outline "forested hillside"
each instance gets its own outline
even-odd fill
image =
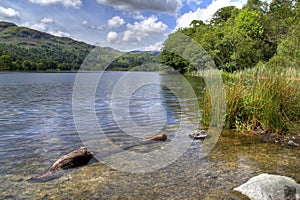
[[[80,66],[87,54],[95,47],[90,45],[67,38],[56,37],[49,34],[23,27],[19,27],[11,23],[0,22],[0,70],[77,70]]]
[[[190,37],[200,44],[210,55],[219,69],[231,72],[248,68],[252,68],[262,63],[271,68],[284,68],[291,67],[300,69],[300,2],[297,0],[274,0],[269,4],[264,1],[256,0],[248,0],[247,4],[241,9],[231,6],[222,8],[217,11],[209,22],[205,22],[198,20],[192,21],[190,28],[179,29],[174,33],[169,36],[169,38],[176,33],[182,33]],[[196,70],[188,61],[177,55],[169,51],[163,50],[160,60],[162,64],[170,65],[182,73],[188,73]]]
[[[160,52],[150,52],[144,51],[146,52],[138,51],[134,51],[132,52],[126,53],[119,57],[111,63],[108,69],[109,70],[118,70],[123,71],[128,70],[149,71],[156,71],[158,70],[158,66],[160,59]]]
[[[42,32],[23,27],[19,27],[14,24],[5,22],[0,22],[0,71],[17,71],[22,70],[26,71],[30,70],[51,71],[71,71],[78,70],[83,62],[90,52],[96,48],[95,46],[73,40],[69,38],[64,38],[58,37]],[[91,60],[87,61],[88,66],[84,66],[84,70],[95,70],[104,69],[109,66],[108,70],[129,70],[145,63],[147,64],[139,68],[139,70],[149,71],[153,70],[151,63],[159,63],[159,52],[138,52],[140,51],[126,53],[124,54],[116,50],[108,48],[97,47],[93,54],[93,58],[90,55],[89,59],[93,59],[91,63]]]

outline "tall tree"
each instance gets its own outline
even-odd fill
[[[234,10],[235,11],[238,9],[234,6],[227,6],[229,7],[224,7],[218,10],[213,16],[210,22],[213,25],[224,25],[227,20],[232,16]]]
[[[273,42],[277,45],[283,40],[286,34],[290,31],[293,24],[298,23],[299,23],[299,17],[297,20],[295,9],[296,1],[294,0],[273,0],[270,4],[268,15],[266,22],[267,30],[266,36],[267,36],[269,41]]]

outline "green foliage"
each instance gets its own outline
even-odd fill
[[[213,16],[211,20],[211,24],[214,25],[224,26],[227,20],[231,18],[233,11],[234,10],[237,8],[233,6],[227,6],[229,7],[224,7],[218,10]]]
[[[10,55],[4,55],[6,54],[0,56],[0,70],[9,70],[9,69],[14,67],[13,62],[13,60]]]
[[[171,34],[168,39],[165,43],[161,54],[160,59],[161,64],[171,67],[176,70],[183,74],[186,73],[193,73],[196,69],[199,70],[210,69],[215,67],[212,61],[210,56],[196,41],[191,38],[180,32],[176,32],[178,33]],[[202,22],[197,21],[196,23],[201,27],[204,26]],[[188,30],[186,29],[181,31]]]
[[[293,29],[279,45],[277,49],[277,53],[275,55],[266,65],[267,65],[271,68],[280,69],[284,69],[291,68],[300,71],[300,24],[297,24]]]
[[[153,71],[157,71],[157,65],[154,64],[159,64],[159,52],[130,52],[124,54],[120,56],[116,59],[109,65],[108,70],[117,70],[121,71],[128,70],[134,70]]]
[[[232,6],[221,8],[215,13],[209,23],[205,23],[199,20],[192,21],[190,28],[179,29],[177,32],[182,33],[199,43],[209,54],[219,69],[231,72],[255,67],[260,62],[267,62],[272,58],[272,63],[283,64],[283,68],[287,65],[299,66],[299,63],[294,60],[299,58],[297,49],[300,49],[298,39],[293,43],[294,38],[299,38],[298,30],[300,18],[299,2],[294,0],[274,0],[269,4],[261,0],[248,0],[247,4],[241,9],[236,8]],[[163,51],[161,55],[161,63],[172,67],[182,73],[190,73],[192,69],[189,62],[178,58],[176,54],[165,52]],[[177,43],[177,48],[185,49],[185,44],[181,43]],[[171,40],[173,32],[166,41],[165,45]]]

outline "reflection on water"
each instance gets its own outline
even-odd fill
[[[111,169],[102,162],[98,162],[79,168],[71,170],[60,178],[44,183],[31,183],[26,181],[29,177],[43,172],[59,157],[82,145],[73,122],[72,111],[72,89],[76,74],[50,74],[11,73],[7,74],[0,74],[0,90],[1,94],[0,105],[0,135],[0,177],[2,181],[0,192],[0,199],[74,199],[146,199],[230,199],[234,194],[230,193],[232,188],[241,184],[253,176],[265,172],[289,176],[300,182],[300,175],[298,170],[300,153],[299,149],[289,149],[277,145],[258,143],[252,138],[245,137],[241,138],[224,132],[225,137],[221,137],[211,153],[207,157],[199,159],[201,152],[201,141],[194,141],[184,155],[171,165],[154,172],[139,174],[126,173]],[[154,104],[162,105],[166,110],[167,123],[162,127],[170,136],[173,129],[178,128],[178,119],[182,114],[178,105],[179,101],[173,93],[171,88],[148,85],[137,90],[130,100],[132,116],[142,126],[151,121],[149,114],[149,108]],[[123,73],[111,73],[111,76],[107,76],[107,85],[99,85],[96,97],[96,110],[99,123],[103,126],[106,134],[111,135],[111,139],[118,143],[127,143],[122,139],[125,135],[119,128],[114,121],[109,108],[110,101],[106,98],[111,92],[109,85],[113,86],[116,80]],[[203,80],[191,77],[190,81],[199,99],[201,99]],[[184,117],[193,122],[199,117],[199,113],[193,113],[191,108]],[[163,81],[174,80],[174,77],[163,76],[159,78]],[[158,78],[156,73],[147,73],[143,76],[151,76]],[[158,148],[150,145],[142,148]],[[128,143],[133,142],[128,137]],[[141,150],[138,146],[135,150]],[[153,97],[153,101],[148,100]]]

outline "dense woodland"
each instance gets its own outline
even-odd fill
[[[258,66],[263,63],[271,68],[285,68],[290,67],[300,69],[300,2],[297,0],[274,0],[269,4],[260,0],[248,0],[247,4],[241,9],[231,6],[222,8],[217,11],[209,22],[205,22],[198,20],[192,21],[190,28],[183,28],[170,35],[169,38],[178,33],[182,33],[190,37],[201,45],[209,54],[219,69],[229,72],[251,68]],[[160,59],[161,63],[172,67],[182,73],[187,73],[195,71],[195,67],[186,60],[171,51],[163,50]],[[165,45],[171,45],[172,41],[166,40]],[[193,55],[188,56],[201,57],[198,54]],[[178,40],[173,40],[174,44]],[[187,49],[182,51],[189,51]]]
[[[52,35],[42,32],[23,27],[19,27],[12,23],[0,22],[0,71],[75,71],[79,69],[86,58],[90,54],[93,49],[98,54],[93,57],[94,59],[92,64],[83,66],[84,70],[96,70],[103,69],[103,67],[108,67],[108,70],[129,70],[148,62],[148,65],[141,68],[139,68],[148,71],[154,68],[149,63],[159,63],[159,52],[132,52],[124,54],[118,51],[108,48],[98,47],[81,42],[76,41],[69,38],[56,37]],[[91,55],[88,62],[91,62]]]
[[[120,56],[116,59],[109,65],[108,70],[112,70],[125,71],[129,70],[144,71],[157,71],[158,69],[158,65],[160,61],[160,52],[148,52],[134,51],[132,52],[126,53]]]
[[[23,27],[19,27],[11,23],[0,22],[0,70],[71,70],[75,70],[79,68],[85,57],[94,46],[72,40],[68,38],[62,38],[53,36],[48,34]]]

